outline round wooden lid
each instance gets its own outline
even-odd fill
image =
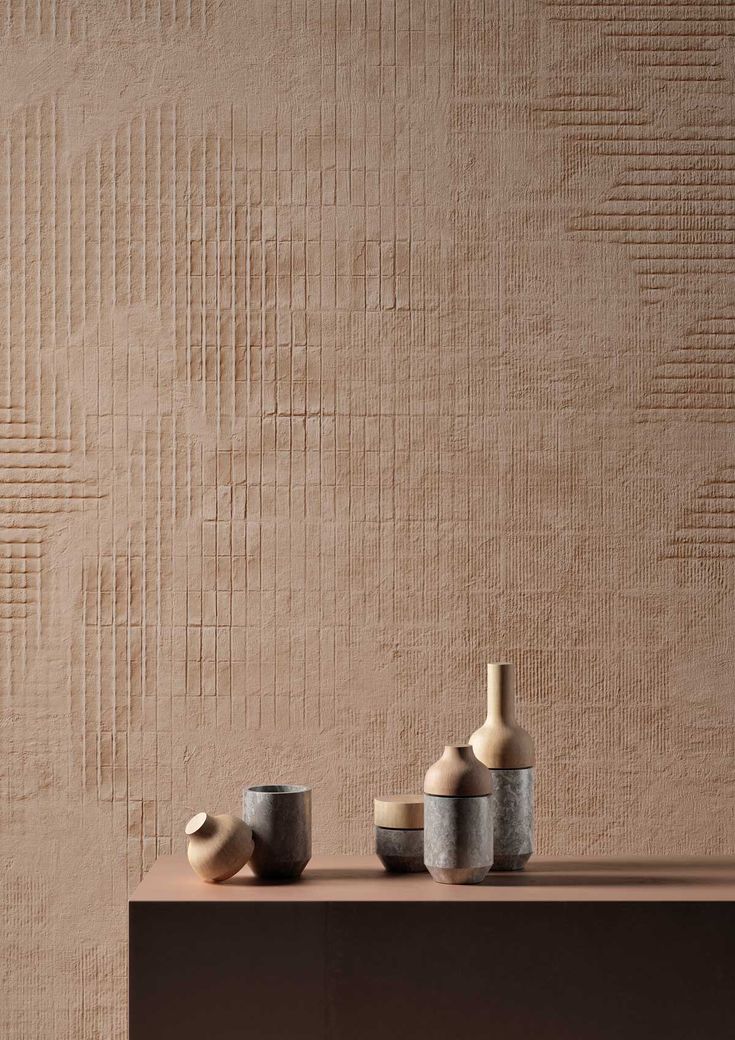
[[[385,795],[374,798],[374,818],[376,826],[385,828],[415,830],[424,828],[424,803],[422,794],[407,794],[405,795]]]
[[[185,834],[190,837],[199,834],[203,836],[205,832],[211,829],[211,819],[208,813],[203,811],[196,814],[187,823],[185,829]]]

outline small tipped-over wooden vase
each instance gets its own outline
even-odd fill
[[[190,819],[185,829],[188,840],[187,854],[190,865],[200,877],[209,882],[220,882],[232,877],[249,861],[254,849],[252,831],[243,820],[229,814],[211,815],[201,811]]]
[[[427,869],[435,881],[445,884],[472,884],[481,882],[487,876],[493,861],[492,796],[492,778],[490,772],[477,759],[470,745],[446,746],[441,757],[426,773],[424,785],[424,856]]]
[[[515,722],[515,696],[514,665],[506,663],[489,663],[487,667],[488,685],[488,712],[486,722],[471,735],[470,741],[476,756],[492,772],[494,789],[494,856],[493,871],[521,870],[532,854],[533,816],[534,749],[531,736]]]

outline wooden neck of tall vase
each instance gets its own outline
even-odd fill
[[[493,769],[518,769],[529,768],[534,765],[534,747],[530,734],[515,722],[515,688],[514,665],[509,663],[488,663],[487,668],[487,693],[488,713],[485,723],[472,734],[469,741],[477,758],[487,767]]]
[[[487,695],[488,721],[495,721],[510,726],[515,725],[515,672],[514,665],[505,663],[488,663],[487,668]]]

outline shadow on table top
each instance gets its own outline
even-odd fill
[[[689,861],[654,859],[645,862],[633,860],[600,861],[592,865],[579,860],[532,861],[524,871],[490,873],[482,885],[489,887],[578,888],[582,887],[679,886],[718,886],[732,879],[732,863],[717,860]],[[316,882],[371,882],[375,884],[414,886],[418,883],[432,883],[428,874],[390,874],[376,867],[356,866],[307,867],[300,880],[265,880],[246,874],[238,875],[222,884],[236,886],[280,887],[295,884],[304,885]]]

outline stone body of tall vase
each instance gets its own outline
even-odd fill
[[[492,871],[513,871],[523,869],[533,851],[533,815],[534,750],[532,738],[515,720],[515,688],[514,665],[507,663],[489,663],[487,667],[488,685],[488,714],[485,723],[471,735],[470,742],[476,757],[490,770],[493,780],[494,861]]]
[[[434,881],[445,884],[475,884],[485,880],[493,861],[492,796],[492,775],[478,760],[469,745],[446,746],[443,755],[427,771],[424,784],[424,862]]]

